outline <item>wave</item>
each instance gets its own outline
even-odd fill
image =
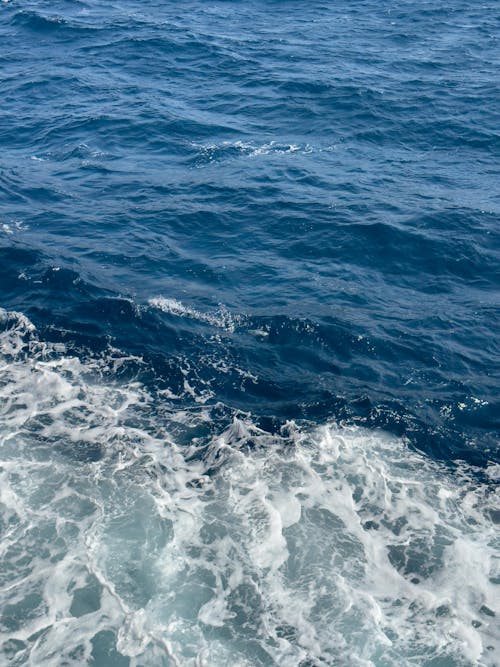
[[[102,27],[97,24],[91,25],[74,18],[70,19],[64,17],[60,15],[47,15],[39,11],[32,9],[21,9],[13,14],[11,20],[11,24],[27,29],[31,30],[36,33],[45,34],[65,35],[67,33],[72,33],[76,35],[83,34],[91,34],[94,32],[102,30]]]
[[[227,140],[220,143],[202,144],[191,144],[197,152],[194,160],[194,164],[199,167],[225,160],[241,157],[256,158],[269,155],[291,155],[296,153],[302,155],[311,154],[315,152],[329,151],[334,150],[334,147],[321,148],[316,149],[309,144],[284,143],[274,140],[262,143],[241,140],[231,141]]]
[[[178,317],[189,318],[210,324],[212,326],[232,332],[234,332],[239,322],[241,322],[241,316],[233,315],[221,305],[218,310],[210,312],[204,312],[183,304],[182,302],[174,298],[158,297],[154,297],[148,300],[149,305],[160,310],[165,313]]]
[[[500,643],[496,614],[498,582],[497,539],[499,466],[491,466],[480,476],[474,467],[462,464],[453,470],[409,449],[405,440],[378,431],[326,422],[320,426],[290,421],[273,433],[256,425],[252,416],[202,405],[187,411],[169,402],[165,392],[156,392],[134,379],[124,381],[115,370],[128,361],[117,349],[95,358],[80,358],[40,339],[33,324],[22,314],[2,311],[0,342],[0,450],[2,550],[0,635],[3,658],[13,664],[61,665],[104,664],[129,658],[132,664],[165,665],[403,665],[440,663],[494,666]]]

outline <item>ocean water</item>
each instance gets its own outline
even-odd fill
[[[463,667],[500,665],[499,341],[500,321],[500,6],[498,2],[337,0],[300,3],[293,0],[112,0],[2,0],[0,14],[0,665],[43,667]]]

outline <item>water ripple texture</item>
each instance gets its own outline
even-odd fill
[[[498,337],[500,322],[500,14],[497,2],[340,0],[336,2],[248,1],[3,0],[0,6],[0,662],[10,665],[170,667],[174,665],[319,667],[352,666],[498,667],[500,356]]]

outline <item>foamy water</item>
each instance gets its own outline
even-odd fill
[[[256,427],[250,415],[236,414],[209,436],[186,435],[195,423],[213,419],[208,406],[186,419],[158,394],[135,381],[119,381],[114,371],[121,360],[116,350],[98,358],[78,358],[40,340],[32,323],[20,314],[2,312],[0,383],[1,525],[1,652],[7,664],[59,665],[279,665],[294,667],[309,665],[497,665],[500,646],[497,591],[499,582],[498,467],[491,466],[485,473],[466,466],[445,466],[409,449],[407,442],[381,432],[329,423],[319,426],[289,422],[275,435]],[[186,432],[180,443],[177,430],[184,421]]]

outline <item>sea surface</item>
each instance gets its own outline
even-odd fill
[[[10,667],[496,667],[500,666],[500,346],[500,5],[498,1],[252,0],[1,0],[0,5],[0,664]]]

